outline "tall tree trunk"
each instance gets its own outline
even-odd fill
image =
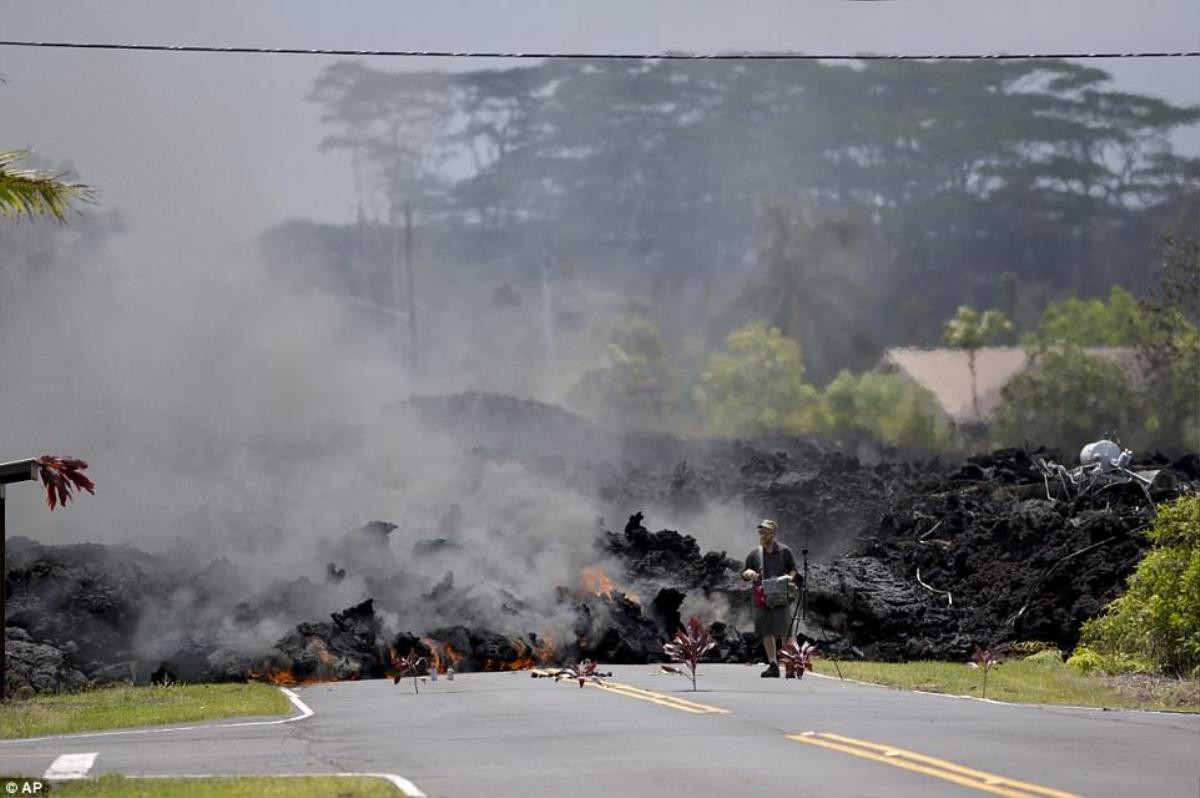
[[[968,366],[970,374],[972,399],[973,408],[975,419],[977,423],[982,423],[977,390],[976,359],[976,349],[970,349],[967,351],[968,357]]]

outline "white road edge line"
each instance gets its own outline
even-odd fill
[[[85,778],[98,756],[98,751],[89,753],[71,753],[58,756],[45,771],[42,778],[49,780],[73,780]]]
[[[156,775],[132,775],[125,777],[132,779],[151,779],[166,778],[189,779],[239,778],[293,778],[316,777],[350,777],[383,779],[395,786],[408,798],[427,798],[429,797],[412,782],[406,778],[397,774],[377,772],[308,772],[304,773],[272,773],[268,774],[254,773],[220,774],[178,774]]]
[[[78,733],[37,737],[19,738],[0,740],[0,746],[17,745],[25,743],[53,740],[94,738],[124,735],[137,735],[196,730],[279,725],[304,720],[316,713],[302,701],[297,693],[285,687],[278,688],[302,714],[283,719],[264,721],[250,721],[223,723],[199,724],[175,727],[156,727],[140,729],[117,730],[98,732]]]

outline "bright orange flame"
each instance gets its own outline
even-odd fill
[[[265,664],[262,670],[253,670],[248,671],[247,676],[250,680],[262,681],[275,686],[285,685],[293,685],[298,684],[298,680],[288,668],[281,669]]]
[[[249,669],[246,674],[246,679],[264,682],[272,685],[283,686],[359,679],[361,674],[355,672],[339,674],[338,665],[351,663],[341,663],[338,657],[328,650],[323,640],[317,637],[310,637],[306,643],[306,648],[316,656],[318,663],[317,672],[303,676],[296,675],[290,667],[279,668],[267,661],[263,661],[259,667]]]
[[[306,645],[309,650],[313,651],[321,665],[331,669],[335,667],[337,663],[337,657],[330,653],[322,640],[316,637],[311,637]]]
[[[544,665],[550,662],[554,659],[556,652],[556,641],[552,634],[548,633],[544,633],[539,639],[534,649],[534,656],[539,665]]]
[[[507,661],[491,658],[484,658],[482,665],[484,671],[510,671],[523,670],[535,667],[536,663],[530,652],[529,647],[525,642],[519,639],[512,639],[511,643],[516,652],[515,658]]]
[[[614,586],[612,580],[597,566],[587,566],[582,569],[580,580],[582,590],[592,593],[599,596],[611,597]]]
[[[451,666],[456,668],[463,657],[463,655],[457,651],[447,642],[441,644],[443,652],[450,661]]]
[[[640,607],[642,603],[639,595],[635,593],[626,591],[624,594],[627,599]]]
[[[430,651],[430,656],[428,660],[428,667],[431,672],[436,670],[440,673],[444,672],[442,665],[442,660],[438,650],[443,646],[439,641],[425,636],[422,641]]]

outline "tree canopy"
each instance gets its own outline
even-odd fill
[[[310,93],[331,128],[324,146],[352,153],[366,213],[386,217],[389,202],[412,201],[429,234],[449,236],[441,256],[487,264],[501,251],[516,256],[544,248],[579,260],[580,267],[656,302],[668,335],[700,314],[713,317],[741,294],[753,276],[745,265],[765,237],[767,284],[794,271],[830,279],[778,300],[802,308],[824,293],[847,302],[818,246],[788,250],[776,215],[760,213],[764,204],[818,209],[823,218],[842,220],[862,232],[855,254],[835,272],[863,289],[852,301],[866,340],[934,343],[943,320],[960,304],[995,305],[1021,323],[1030,322],[1048,298],[1093,294],[1097,284],[1143,288],[1151,277],[1143,256],[1162,227],[1184,228],[1196,219],[1200,160],[1176,155],[1167,138],[1177,126],[1197,124],[1200,112],[1152,97],[1111,90],[1104,70],[1065,61],[1033,59],[950,64],[867,62],[852,66],[811,63],[550,60],[535,66],[457,73],[388,73],[360,63],[335,63],[324,72]],[[795,312],[769,316],[803,342],[815,367],[824,345],[793,329]],[[755,317],[748,309],[718,335]],[[817,369],[831,377],[839,363]]]
[[[1098,298],[1086,299],[1072,297],[1053,303],[1047,307],[1036,329],[1022,335],[1022,343],[1033,345],[1039,344],[1070,344],[1082,346],[1133,346],[1146,342],[1149,333],[1146,320],[1136,297],[1121,286],[1112,286],[1107,302]]]

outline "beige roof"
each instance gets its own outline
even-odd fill
[[[927,349],[905,347],[886,350],[879,366],[880,370],[901,373],[931,391],[948,417],[955,423],[970,423],[976,420],[972,406],[970,369],[966,350],[950,348]],[[1000,390],[1014,377],[1027,367],[1030,355],[1029,350],[1023,347],[984,347],[976,350],[977,388],[981,420],[986,423],[992,419],[1001,399]],[[1134,380],[1139,379],[1136,351],[1126,348],[1086,348],[1088,354],[1107,358],[1120,364]]]

